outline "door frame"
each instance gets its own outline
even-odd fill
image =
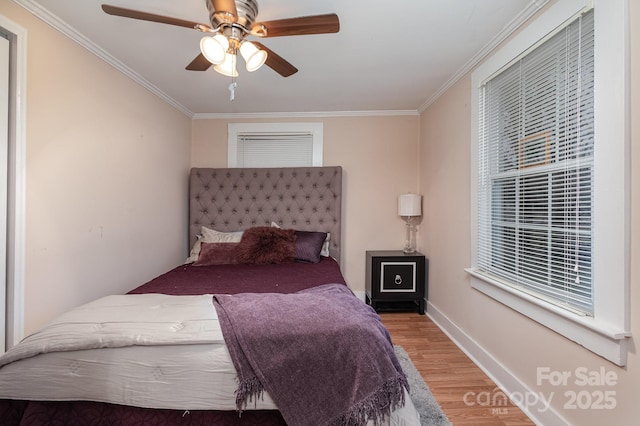
[[[26,199],[26,135],[27,37],[27,30],[0,14],[0,29],[7,37],[10,43],[9,118],[8,182],[7,213],[7,268],[6,279],[5,350],[17,344],[24,336],[25,259]]]

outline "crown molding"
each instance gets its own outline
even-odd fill
[[[192,119],[256,119],[265,118],[269,119],[278,118],[311,118],[334,117],[354,117],[377,116],[417,116],[420,114],[415,110],[373,110],[371,111],[331,111],[309,112],[280,112],[258,113],[197,113],[193,115]]]
[[[523,10],[513,19],[492,39],[467,62],[454,75],[417,109],[418,113],[421,114],[442,95],[479,64],[496,48],[550,1],[551,0],[532,0],[524,10]]]
[[[65,22],[32,0],[12,0],[27,10],[35,16],[62,33],[109,64],[122,73],[179,111],[191,118],[193,117],[193,112],[158,88],[132,69],[101,48]]]

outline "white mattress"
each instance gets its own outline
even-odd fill
[[[31,346],[3,355],[0,362],[38,352],[45,352],[11,362],[0,369],[0,398],[55,401],[88,400],[141,407],[186,410],[235,410],[236,372],[221,333],[217,317],[208,295],[194,297],[155,295],[137,295],[136,304],[125,304],[123,309],[117,309],[116,322],[108,311],[115,309],[125,296],[109,296],[108,300],[87,305],[54,321],[48,331],[58,332],[63,344],[49,342],[47,333],[30,335]],[[405,406],[394,412],[389,420],[390,425],[419,425],[417,413],[407,393]],[[91,330],[90,348],[75,349],[69,342],[82,339],[70,327]],[[136,318],[145,318],[141,329],[159,331],[158,345],[148,338],[141,339],[138,330],[130,324]],[[247,409],[278,409],[265,391],[264,397],[250,403]],[[172,334],[187,334],[189,339],[173,344],[166,343],[166,335]],[[92,312],[93,320],[87,321],[79,319],[84,315],[81,311]],[[158,314],[159,307],[171,307],[169,315]],[[102,337],[117,335],[115,346],[108,342]],[[142,302],[143,308],[138,307],[138,302]]]

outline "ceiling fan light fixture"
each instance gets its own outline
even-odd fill
[[[226,57],[226,53],[229,47],[229,41],[223,34],[218,34],[212,37],[208,36],[203,37],[200,42],[200,48],[202,53],[208,61],[214,64],[222,64]]]
[[[267,58],[267,52],[263,50],[258,49],[252,42],[244,41],[240,46],[240,52],[246,63],[246,67],[247,71],[251,72],[255,71],[261,67],[265,62]]]
[[[237,77],[238,73],[236,67],[237,58],[235,54],[226,54],[223,62],[214,66],[214,70],[223,75],[230,77]]]

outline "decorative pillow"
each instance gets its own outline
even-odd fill
[[[197,260],[193,264],[193,266],[226,265],[225,264],[238,264],[237,247],[240,243],[209,243],[203,242],[201,245],[201,249]]]
[[[205,240],[204,242],[217,242],[221,243],[240,242],[244,231],[226,232],[222,232],[218,231],[202,226],[201,228],[201,232]]]
[[[330,241],[331,235],[330,233],[326,233],[326,238],[323,244],[320,255],[326,257],[330,257]],[[276,222],[272,221],[270,225],[272,227],[276,228],[281,229],[280,225]]]
[[[303,231],[295,231],[296,238],[295,243],[295,260],[301,262],[318,263],[321,259],[321,253],[327,234],[323,232]]]
[[[200,253],[203,236],[201,235],[197,235],[196,237],[196,241],[190,251],[189,256],[185,261],[184,263],[187,264],[197,261],[199,253]]]
[[[321,252],[321,256],[328,257],[330,257],[330,243],[331,235],[330,233],[326,233],[326,238],[323,244]]]
[[[255,227],[246,230],[237,248],[238,263],[257,264],[286,263],[290,263],[294,261],[295,251],[295,231],[276,228],[274,227]]]
[[[197,239],[192,248],[189,257],[186,259],[185,264],[192,263],[198,260],[198,257],[201,250],[201,245],[203,242],[210,243],[228,243],[239,242],[242,237],[243,231],[227,232],[221,232],[202,226],[201,229],[201,235],[197,235]]]

